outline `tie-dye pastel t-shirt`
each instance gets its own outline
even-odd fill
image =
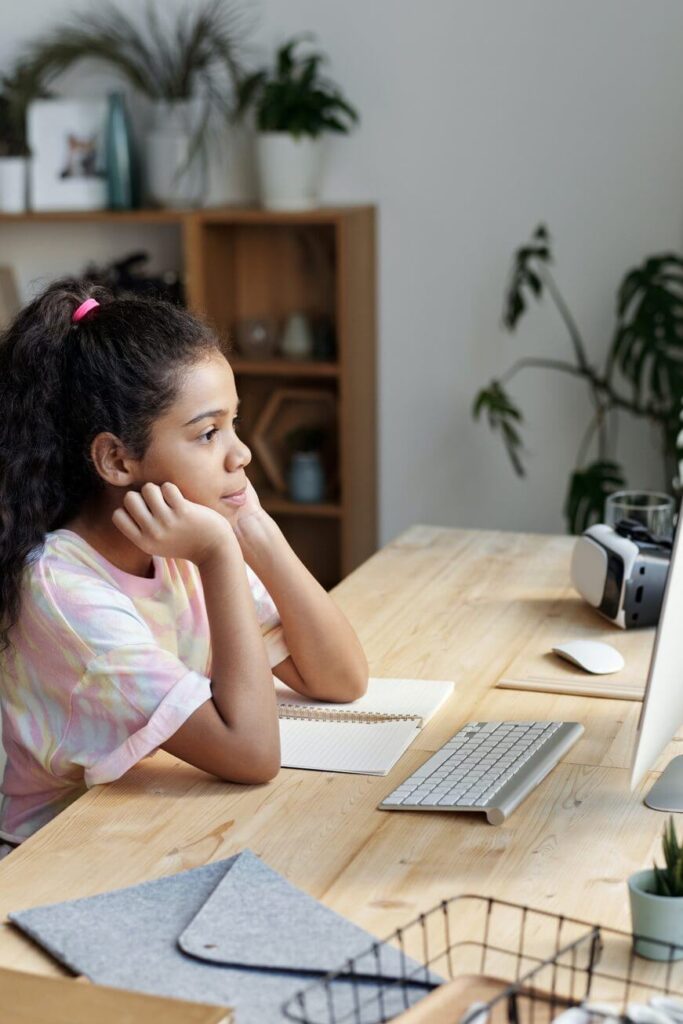
[[[92,785],[113,781],[164,743],[210,695],[210,633],[199,572],[192,562],[153,557],[154,577],[142,578],[116,569],[76,533],[62,528],[47,535],[44,545],[29,560],[25,573],[20,618],[10,634],[11,646],[0,655],[0,698],[7,763],[1,788],[0,838],[16,843],[28,837]],[[245,567],[271,666],[279,664],[288,654],[277,609],[260,580]]]

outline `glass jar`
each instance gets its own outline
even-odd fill
[[[295,452],[291,459],[288,476],[288,485],[289,495],[292,501],[303,503],[319,503],[324,499],[325,489],[325,476],[319,452]]]

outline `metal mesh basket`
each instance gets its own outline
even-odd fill
[[[605,1024],[605,1017],[626,1019],[628,1003],[644,1003],[654,994],[683,997],[683,948],[648,939],[650,952],[662,950],[659,963],[636,956],[632,934],[521,905],[474,895],[466,895],[446,900],[364,951],[314,984],[298,992],[282,1007],[286,1017],[301,1024],[377,1024],[395,1019],[445,982],[469,977],[496,983],[495,993],[463,1015],[462,1009],[451,1018],[441,1010],[437,1020],[465,1024],[548,1024],[566,1008],[588,1001],[590,1017]]]

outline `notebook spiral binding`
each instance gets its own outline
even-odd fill
[[[423,723],[419,715],[409,714],[393,714],[378,712],[365,712],[340,710],[326,711],[319,708],[282,704],[278,704],[278,718],[283,719],[292,719],[329,722],[339,721],[372,724],[379,722],[398,721],[414,721],[418,727]]]

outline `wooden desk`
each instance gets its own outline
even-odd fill
[[[492,689],[553,601],[567,595],[572,538],[463,531],[416,526],[374,556],[335,589],[335,597],[349,615],[365,647],[373,675],[455,679],[457,691],[387,778],[283,770],[268,786],[246,787],[222,783],[160,752],[112,784],[92,789],[0,864],[0,906],[3,920],[8,911],[92,894],[173,873],[228,856],[247,847],[294,883],[381,937],[445,897],[470,892],[501,897],[619,927],[628,927],[626,875],[653,862],[665,817],[644,807],[641,801],[652,775],[636,795],[629,792],[627,768],[640,705],[633,702]],[[563,761],[501,828],[488,825],[482,815],[380,812],[376,804],[468,719],[548,718],[583,721],[586,733]],[[0,925],[0,964],[47,974],[61,973],[53,962],[5,924]]]

